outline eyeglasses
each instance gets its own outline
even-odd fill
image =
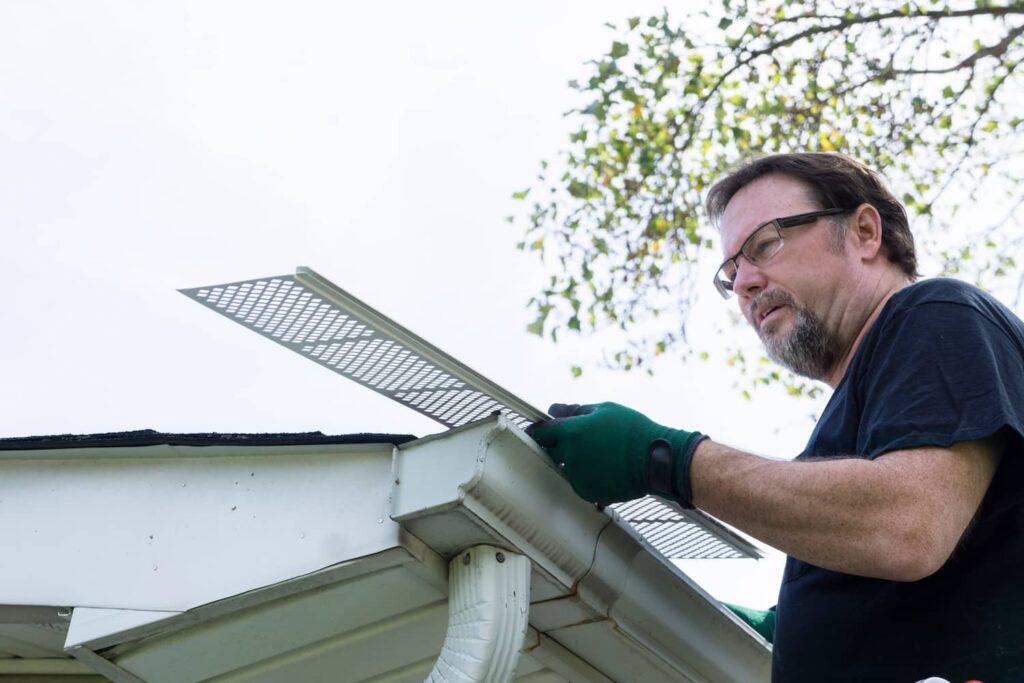
[[[782,229],[813,223],[822,217],[835,215],[848,212],[847,209],[832,208],[785,217],[779,217],[761,225],[746,239],[738,252],[732,257],[725,260],[715,274],[714,285],[723,298],[727,299],[731,296],[739,265],[737,260],[741,254],[751,264],[763,264],[776,255],[783,247]]]

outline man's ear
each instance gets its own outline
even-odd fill
[[[861,252],[862,256],[868,261],[883,253],[882,230],[882,220],[880,214],[873,205],[865,203],[860,205],[854,212],[849,229],[856,249]]]

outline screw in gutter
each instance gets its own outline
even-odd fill
[[[505,561],[505,557],[503,553],[501,552],[497,552],[496,555],[496,559],[498,563],[502,563]]]

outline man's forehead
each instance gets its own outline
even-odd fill
[[[810,196],[810,191],[806,184],[799,180],[788,176],[773,174],[758,179],[741,188],[728,202],[719,222],[719,229],[723,246],[727,253],[738,248],[740,243],[758,227],[775,218],[811,211],[816,208]]]

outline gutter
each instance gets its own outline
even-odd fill
[[[610,509],[600,511],[578,497],[535,443],[503,416],[494,416],[456,429],[396,447],[393,461],[392,518],[451,562],[472,546],[488,546],[526,557],[530,565],[530,629],[556,640],[614,680],[620,678],[601,643],[610,638],[626,642],[661,680],[696,681],[767,681],[770,669],[770,647],[653,548]],[[477,678],[439,679],[456,681],[501,680]]]

